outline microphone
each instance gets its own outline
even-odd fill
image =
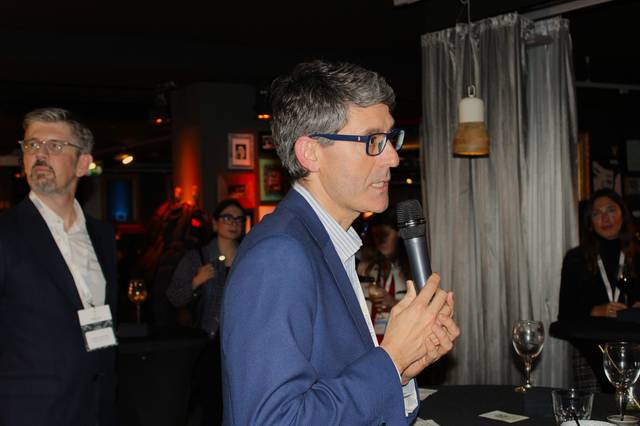
[[[398,203],[397,209],[397,222],[400,235],[404,242],[415,286],[417,292],[423,288],[432,272],[427,247],[425,235],[426,226],[422,208],[418,200],[412,199]]]

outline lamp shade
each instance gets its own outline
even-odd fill
[[[459,124],[454,138],[453,149],[453,154],[460,156],[485,156],[489,154],[490,146],[489,136],[484,123],[484,105],[482,100],[471,95],[462,99],[459,104]]]

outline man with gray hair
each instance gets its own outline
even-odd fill
[[[21,143],[24,171],[31,190],[27,198],[0,217],[0,348],[0,424],[6,426],[29,425],[114,425],[115,368],[115,340],[111,316],[117,297],[115,239],[112,227],[85,215],[75,197],[78,180],[86,174],[92,161],[93,136],[90,130],[74,118],[68,111],[57,108],[43,108],[28,113],[23,120],[24,137]]]
[[[394,128],[391,113],[396,95],[380,75],[351,64],[316,61],[297,65],[291,74],[277,79],[272,86],[273,115],[272,132],[279,157],[294,180],[293,188],[275,210],[250,232],[241,245],[225,289],[221,327],[223,367],[224,419],[225,425],[406,425],[414,420],[419,406],[414,377],[450,350],[459,332],[453,316],[453,295],[438,288],[439,276],[433,274],[418,295],[410,281],[406,297],[392,309],[385,335],[379,346],[355,268],[355,255],[362,243],[350,224],[363,212],[386,210],[391,168],[398,166],[404,131]]]

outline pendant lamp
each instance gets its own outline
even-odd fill
[[[469,84],[467,88],[467,96],[460,101],[458,118],[459,124],[454,138],[453,147],[453,154],[456,156],[467,156],[471,157],[482,156],[488,156],[490,151],[490,139],[485,125],[484,112],[484,102],[478,97],[476,97],[476,88],[474,84]],[[464,46],[469,46],[469,53],[465,59],[468,63],[472,62],[470,45],[471,41],[470,0],[462,1],[462,3],[467,5],[468,29],[468,39]],[[472,79],[472,74],[470,71],[467,78]]]

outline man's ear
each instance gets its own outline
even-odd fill
[[[83,153],[79,155],[78,160],[76,166],[76,176],[81,177],[87,175],[88,171],[89,171],[89,167],[93,161],[92,155],[87,153]]]
[[[318,155],[318,149],[320,149],[319,143],[314,139],[307,136],[300,136],[296,141],[294,147],[296,158],[303,167],[311,173],[315,172],[319,170]]]

